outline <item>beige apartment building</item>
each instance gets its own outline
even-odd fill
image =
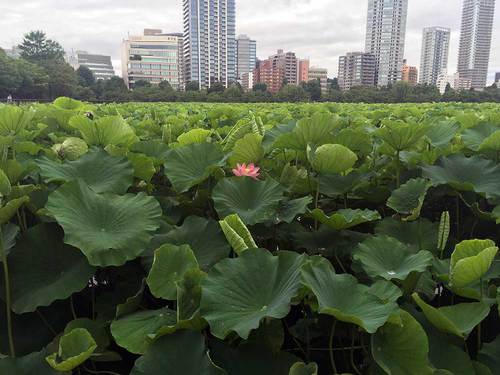
[[[145,29],[143,35],[137,36],[130,36],[122,42],[122,75],[125,82],[129,88],[133,88],[137,81],[147,81],[153,84],[158,84],[163,81],[169,82],[174,89],[183,89],[183,55],[182,51],[183,47],[183,38],[182,34],[174,33],[164,33],[159,29]]]

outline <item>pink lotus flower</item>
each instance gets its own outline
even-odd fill
[[[247,166],[246,163],[240,164],[238,163],[236,169],[235,167],[232,171],[235,176],[247,176],[252,178],[257,181],[259,174],[260,168],[256,166],[252,163]]]

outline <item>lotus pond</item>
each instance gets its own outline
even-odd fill
[[[0,375],[110,374],[115,375],[313,375],[317,374],[468,375],[496,375],[500,367],[500,262],[497,255],[500,236],[500,104],[365,105],[361,104],[123,104],[92,105],[61,97],[53,103],[19,107],[0,105]]]

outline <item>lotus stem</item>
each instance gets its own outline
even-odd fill
[[[338,374],[337,370],[334,357],[333,341],[337,320],[333,321],[331,329],[329,339],[329,353],[330,361],[333,373],[334,374]]]
[[[10,283],[9,270],[7,260],[7,255],[4,246],[2,230],[0,226],[0,249],[3,267],[4,274],[5,290],[5,295],[7,324],[9,347],[11,356],[15,358],[15,350],[14,343],[12,322],[11,307],[11,294]]]

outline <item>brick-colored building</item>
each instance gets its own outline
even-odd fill
[[[404,64],[402,70],[402,81],[407,82],[411,85],[416,85],[418,81],[418,71],[417,67],[413,66],[409,66],[406,62],[406,60],[404,60]]]
[[[284,84],[290,84],[297,85],[299,80],[299,62],[294,52],[288,52],[284,53],[283,50],[278,50],[276,54],[271,56],[267,59],[259,62],[256,69],[254,71],[254,83],[265,83],[269,92],[276,93],[282,88]]]
[[[308,59],[302,59],[298,60],[298,71],[297,69],[298,76],[297,83],[306,82],[310,81],[309,80],[309,76],[310,62]]]

